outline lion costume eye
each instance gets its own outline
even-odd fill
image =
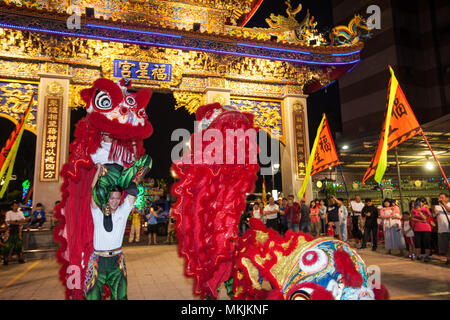
[[[135,106],[136,105],[136,101],[135,101],[134,97],[130,96],[127,96],[125,100],[127,104],[131,106]]]
[[[101,111],[107,111],[111,109],[112,107],[112,101],[108,94],[107,93],[102,91],[98,91],[94,99],[94,106]]]
[[[147,115],[144,109],[141,109],[137,111],[138,118],[139,117],[145,119],[147,118]]]
[[[315,273],[319,272],[325,268],[328,264],[328,257],[326,253],[322,250],[318,249],[312,249],[307,251],[300,257],[299,262],[299,266],[304,272],[309,273]]]

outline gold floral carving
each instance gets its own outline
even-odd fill
[[[304,104],[299,100],[295,100],[293,104],[293,111],[304,111]]]
[[[218,94],[213,98],[213,102],[216,103],[218,103],[222,105],[226,105],[226,99],[223,95],[219,94]]]
[[[43,66],[43,72],[47,73],[63,75],[68,75],[69,73],[69,65],[67,64],[49,63],[45,63]]]
[[[226,84],[226,82],[224,78],[209,77],[208,80],[208,85],[209,87],[218,88],[225,88]]]
[[[31,95],[35,90],[37,86],[29,83],[8,82],[7,85],[0,86],[0,101],[3,101],[0,105],[0,116],[8,119],[17,124],[26,109],[30,100]],[[25,128],[26,129],[36,134],[37,130],[35,112],[30,112]],[[35,95],[35,100],[32,104],[31,109],[35,111],[37,110],[37,99]]]
[[[38,80],[39,78],[38,74],[40,70],[40,65],[36,63],[25,62],[21,61],[16,61],[0,60],[0,77],[8,78],[15,77],[13,78],[29,79]],[[2,41],[0,38],[0,42]]]
[[[58,82],[54,81],[47,86],[46,91],[48,95],[53,96],[62,96],[64,92],[64,90],[62,86]]]
[[[81,90],[86,89],[91,87],[92,86],[84,85],[70,85],[69,90],[70,94],[69,95],[69,107],[72,108],[76,109],[82,107],[80,108],[84,108],[86,103],[85,103],[80,94]]]
[[[184,107],[190,114],[194,114],[199,107],[203,105],[204,105],[204,94],[199,93],[183,92],[175,92],[173,93],[175,100],[176,98],[177,103],[175,107],[176,110],[182,107]]]
[[[278,97],[286,93],[284,87],[289,86],[296,88],[297,94],[309,80],[319,81],[322,85],[329,83],[329,76],[334,67],[329,67],[324,73],[322,68],[316,68],[309,66],[295,66],[287,62],[236,56],[222,56],[211,53],[152,47],[144,48],[136,45],[88,39],[61,37],[53,37],[49,35],[0,28],[0,56],[8,59],[0,62],[9,69],[9,77],[36,79],[40,64],[52,63],[45,67],[67,73],[67,66],[76,64],[81,66],[69,68],[69,73],[74,77],[73,81],[80,84],[85,83],[92,83],[93,79],[99,76],[113,78],[113,64],[112,57],[118,56],[137,57],[143,61],[162,61],[173,66],[172,76],[174,81],[169,85],[182,91],[191,91],[191,87],[183,87],[181,80],[185,77],[201,79],[208,79],[208,85],[219,82],[229,87],[235,85],[234,95],[260,95]],[[154,88],[160,88],[163,84],[154,83],[149,85]],[[10,59],[20,59],[19,63],[10,63]],[[24,59],[37,61],[34,63],[24,62]]]
[[[241,112],[251,113],[255,116],[254,121],[255,125],[264,130],[274,138],[278,138],[281,142],[285,143],[285,131],[283,128],[283,103],[278,100],[256,98],[238,97],[231,97],[231,105],[238,107]]]

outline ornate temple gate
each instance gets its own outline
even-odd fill
[[[59,189],[61,182],[58,172],[67,159],[70,128],[70,108],[85,107],[78,93],[100,77],[115,79],[125,77],[133,80],[133,87],[150,87],[153,91],[172,92],[177,102],[176,108],[185,108],[192,114],[202,104],[216,102],[237,106],[240,110],[253,113],[257,125],[281,141],[281,164],[284,194],[296,193],[300,189],[309,153],[306,94],[329,84],[358,63],[362,44],[334,46],[328,45],[309,20],[299,25],[289,7],[287,11],[289,17],[271,17],[270,29],[252,29],[239,27],[260,2],[229,0],[205,1],[176,2],[164,1],[138,1],[132,2],[106,1],[105,7],[96,7],[95,1],[73,1],[69,4],[49,1],[27,1],[34,4],[30,7],[0,3],[0,115],[16,122],[23,113],[30,91],[39,91],[27,129],[37,134],[34,185],[34,202],[41,202],[49,209],[60,198]],[[82,16],[80,29],[68,29],[67,22],[71,11],[93,6],[96,15],[90,17]],[[311,200],[312,191],[310,187],[305,196]]]

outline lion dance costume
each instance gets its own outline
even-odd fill
[[[61,244],[56,255],[61,267],[59,273],[59,277],[66,289],[66,299],[75,300],[85,299],[83,288],[87,275],[88,264],[93,251],[93,240],[94,228],[91,210],[91,184],[96,171],[95,165],[98,161],[103,164],[106,172],[101,177],[92,191],[93,199],[103,212],[108,198],[109,189],[113,184],[125,189],[132,183],[136,183],[136,178],[141,176],[151,167],[151,159],[145,153],[142,141],[152,135],[153,129],[147,118],[145,110],[152,94],[151,90],[143,89],[135,93],[128,92],[131,82],[123,79],[117,84],[110,80],[101,78],[95,81],[92,87],[81,91],[81,95],[86,104],[87,116],[78,122],[75,131],[75,139],[70,146],[70,153],[68,161],[63,167],[61,172],[64,182],[61,188],[62,194],[61,202],[55,208],[57,218],[60,222],[54,233],[54,239]],[[102,137],[105,133],[113,140],[107,147]],[[123,265],[122,269],[126,278],[126,270]]]
[[[244,134],[236,140],[245,139],[246,153],[245,163],[237,164],[219,164],[206,161],[193,161],[194,158],[201,159],[200,153],[204,154],[210,151],[215,141],[202,141],[201,148],[193,148],[190,155],[182,160],[174,162],[173,167],[180,179],[172,188],[172,193],[179,198],[173,209],[173,215],[177,221],[175,226],[179,242],[179,253],[185,260],[185,276],[194,278],[194,293],[202,298],[217,299],[219,287],[224,283],[230,297],[234,299],[259,300],[263,299],[276,300],[377,300],[388,299],[388,292],[382,284],[372,286],[365,264],[359,256],[347,243],[327,237],[314,239],[310,234],[288,232],[283,237],[272,229],[267,229],[262,222],[256,219],[250,219],[250,229],[239,239],[238,234],[238,224],[241,214],[245,209],[246,194],[253,192],[259,168],[257,164],[251,164],[248,156],[255,148]],[[210,129],[218,130],[225,135],[227,129],[254,129],[253,116],[228,107],[221,107],[218,103],[201,107],[197,110],[196,117],[200,124],[191,138],[191,145]],[[231,141],[224,138],[223,150],[227,150],[227,144]],[[269,282],[271,290],[264,286],[264,282]]]

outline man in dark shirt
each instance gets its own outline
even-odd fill
[[[369,237],[372,236],[372,251],[376,251],[377,247],[377,241],[378,221],[377,223],[378,215],[378,210],[372,203],[371,199],[367,198],[365,205],[362,210],[362,217],[365,218],[364,235],[363,242],[361,248],[362,249],[366,248],[367,241],[371,238]]]
[[[299,227],[299,231],[302,232],[307,233],[311,233],[311,227],[310,214],[310,210],[308,206],[306,206],[305,200],[302,199],[301,202],[301,208],[300,206],[301,213],[301,217]]]
[[[341,238],[340,232],[339,213],[339,205],[337,200],[333,195],[329,200],[329,204],[327,208],[327,219],[329,224],[332,223],[334,230],[334,234]]]

